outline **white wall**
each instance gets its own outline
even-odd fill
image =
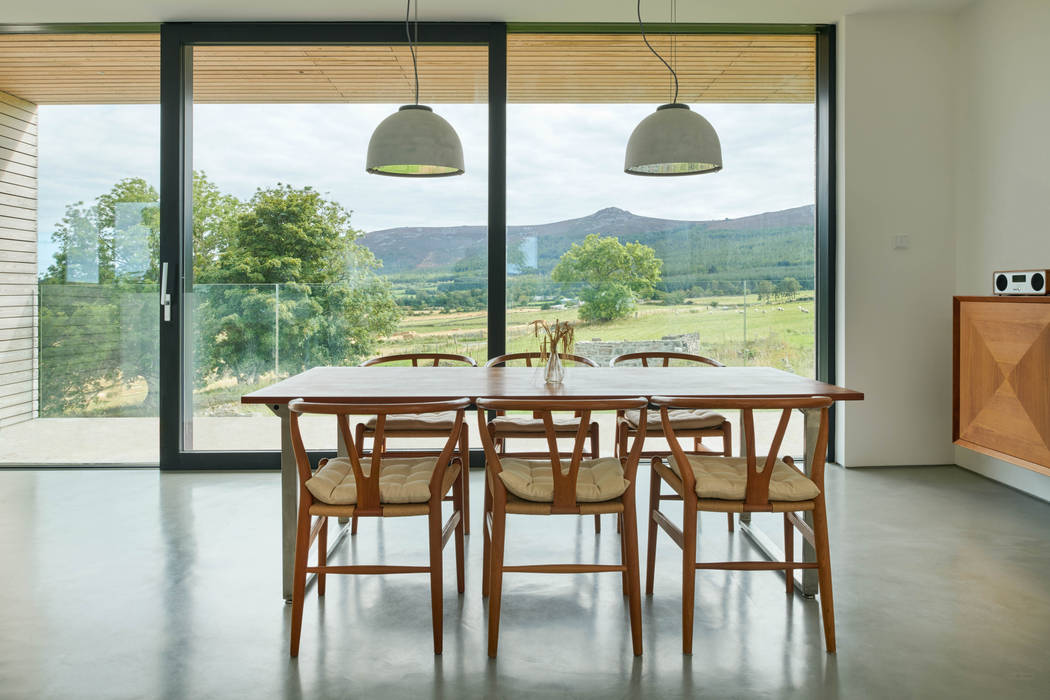
[[[1050,268],[1050,3],[1045,0],[985,0],[960,13],[958,20],[957,68],[958,72],[957,132],[955,289],[957,294],[986,295],[990,290],[990,272],[996,269]],[[962,448],[955,448],[955,463],[1050,501],[1050,478]]]
[[[955,156],[952,129],[956,18],[950,13],[895,12],[847,15],[839,25],[838,300],[837,318],[839,383],[866,392],[864,402],[843,405],[838,426],[838,460],[847,466],[942,464],[953,462],[951,439],[951,296],[954,288],[953,167]],[[893,249],[894,236],[909,237],[909,249]]]

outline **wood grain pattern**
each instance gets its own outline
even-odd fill
[[[36,361],[35,349],[37,333],[37,239],[35,222],[37,203],[36,175],[37,152],[37,124],[36,105],[0,91],[0,149],[0,414],[0,422],[8,425],[34,418],[37,395],[36,382],[25,380],[25,374],[13,372],[12,367],[34,366]]]
[[[256,46],[199,46],[194,49],[194,90],[196,103],[405,103],[413,93],[411,59],[407,45]],[[159,101],[159,34],[9,34],[0,36],[0,88],[37,104],[154,103]],[[661,103],[670,100],[667,69],[651,55],[637,34],[512,34],[508,36],[507,89],[511,103]],[[671,58],[672,40],[680,82],[680,100],[687,103],[724,102],[812,103],[815,98],[815,38],[811,35],[676,35],[651,35],[652,44]],[[487,47],[482,45],[423,45],[419,50],[420,99],[425,103],[487,102]],[[15,112],[20,107],[0,102],[0,115]]]
[[[459,398],[554,399],[560,398],[599,399],[660,395],[687,396],[697,398],[783,398],[825,395],[837,400],[863,400],[863,393],[766,367],[734,367],[718,368],[669,367],[566,368],[565,381],[559,385],[545,384],[541,367],[478,368],[434,367],[422,371],[409,367],[318,367],[243,396],[242,403],[281,405],[298,398],[314,401],[346,401],[355,398],[383,401],[427,401]]]
[[[1050,474],[1050,297],[955,297],[953,306],[954,326],[953,380],[953,438],[956,444],[985,453],[1040,472]]]
[[[825,498],[824,475],[828,436],[828,409],[832,402],[826,395],[801,398],[752,398],[731,400],[729,406],[741,408],[747,472],[744,498],[738,501],[706,499],[697,494],[693,469],[683,467],[675,474],[661,456],[652,460],[647,560],[646,595],[653,594],[656,537],[658,526],[682,549],[682,646],[684,654],[692,654],[695,584],[695,574],[698,569],[736,570],[785,570],[788,594],[793,590],[792,570],[804,568],[818,568],[821,611],[827,652],[836,653],[836,641]],[[697,562],[697,511],[724,512],[784,512],[784,557],[782,561]],[[818,489],[816,499],[805,501],[770,501],[768,486],[792,409],[820,409],[820,422],[809,476]],[[676,465],[689,465],[689,457],[676,438],[669,414],[671,408],[712,408],[715,402],[705,399],[657,396],[650,399],[659,410]],[[781,420],[766,450],[762,472],[757,471],[758,460],[753,419],[753,410],[781,409]],[[667,483],[680,498],[684,509],[681,528],[659,508],[662,497],[659,491],[663,482]],[[816,550],[816,562],[793,563],[793,528],[797,525]],[[792,512],[812,509],[815,524],[810,528]],[[798,470],[790,456],[784,456],[783,461],[791,468]]]
[[[636,475],[644,434],[646,398],[637,396],[632,398],[566,401],[526,399],[520,400],[497,399],[477,401],[477,417],[486,459],[486,487],[483,536],[484,576],[482,594],[489,597],[488,640],[488,656],[493,659],[497,656],[503,573],[577,573],[620,572],[624,594],[628,597],[633,652],[637,656],[642,654],[641,610],[635,501]],[[564,564],[504,565],[506,518],[508,511],[523,515],[585,514],[588,506],[620,513],[621,564]],[[550,466],[554,492],[550,501],[527,503],[535,508],[510,510],[507,503],[511,499],[500,475],[503,471],[501,458],[490,432],[486,428],[488,410],[502,411],[517,410],[538,412],[543,422],[549,452],[543,460]],[[584,503],[577,501],[577,482],[592,411],[637,409],[641,411],[643,428],[628,453],[619,458],[628,487],[623,494],[604,501]],[[554,411],[575,411],[580,419],[568,465],[564,466],[553,422]]]

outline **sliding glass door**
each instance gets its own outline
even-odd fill
[[[677,352],[708,357],[727,365],[760,365],[814,378],[816,363],[816,35],[723,34],[697,33],[653,35],[652,43],[678,69],[678,99],[709,120],[720,136],[724,170],[697,177],[639,178],[623,173],[625,147],[634,126],[675,95],[669,73],[634,33],[539,33],[508,36],[508,120],[507,343],[513,351],[534,346],[529,322],[537,318],[576,322],[576,351],[606,366],[617,355],[639,352]],[[803,454],[802,416],[796,415],[789,429],[785,449]],[[772,412],[757,416],[758,439],[768,441],[777,424]],[[615,424],[611,417],[603,417],[602,450],[611,451]]]
[[[365,173],[365,153],[372,130],[386,117],[414,98],[413,66],[403,24],[276,28],[272,25],[239,25],[223,32],[212,25],[165,27],[165,49],[179,55],[178,68],[164,78],[176,102],[165,109],[165,137],[180,141],[165,169],[183,195],[178,220],[165,219],[164,242],[173,305],[170,322],[165,323],[165,408],[175,420],[164,422],[163,467],[223,466],[256,468],[275,465],[280,433],[268,409],[240,405],[240,395],[317,365],[355,365],[374,355],[414,352],[456,352],[484,361],[489,353],[489,84],[489,25],[420,27],[417,54],[421,104],[430,105],[456,129],[463,143],[466,173],[460,177],[433,179],[385,177]],[[305,435],[310,450],[335,450],[336,436],[328,421],[306,422]],[[456,237],[434,232],[454,228]]]

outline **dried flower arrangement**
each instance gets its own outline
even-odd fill
[[[560,353],[565,354],[570,353],[574,345],[574,324],[569,322],[556,320],[552,325],[543,320],[536,320],[530,323],[534,329],[534,337],[542,337],[540,348],[542,359],[546,361],[551,352],[558,352],[560,346]]]

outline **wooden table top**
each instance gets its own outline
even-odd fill
[[[793,398],[816,395],[828,396],[836,400],[863,400],[863,393],[810,379],[768,367],[598,367],[567,367],[563,384],[551,385],[544,383],[542,367],[375,367],[316,367],[241,397],[242,403],[281,405],[298,398],[314,401],[335,402],[364,399],[386,402],[412,402],[445,400],[457,398],[567,398],[590,399],[663,395],[702,398]]]

